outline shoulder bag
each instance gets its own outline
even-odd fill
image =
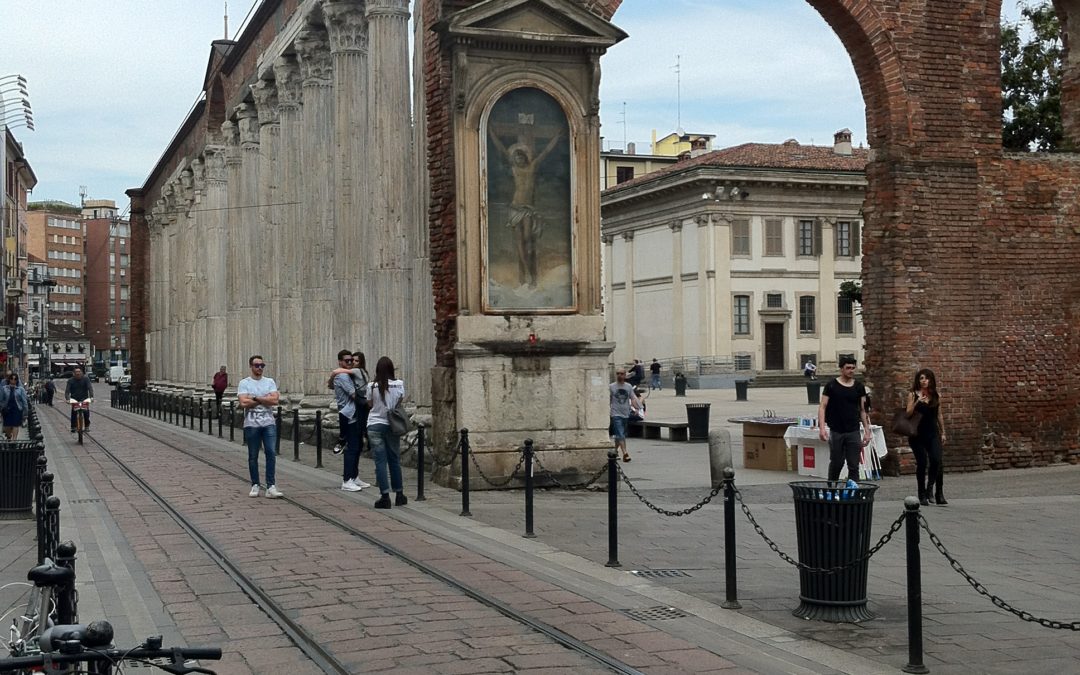
[[[895,413],[892,422],[891,429],[893,433],[904,436],[910,437],[918,435],[918,429],[922,414],[919,412],[913,412],[911,416],[907,416],[906,409],[901,409]]]
[[[401,436],[409,432],[411,426],[408,414],[405,409],[404,404],[404,396],[402,396],[394,407],[387,412],[387,419],[392,435]]]

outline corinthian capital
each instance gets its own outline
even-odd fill
[[[208,182],[222,182],[226,180],[225,166],[226,160],[226,150],[223,146],[209,145],[205,147],[203,155],[206,172],[206,177]]]
[[[270,80],[259,80],[250,87],[255,100],[258,119],[260,125],[274,124],[278,122],[278,91],[275,82]]]
[[[301,75],[297,57],[293,55],[284,55],[276,59],[273,65],[273,70],[275,74],[279,108],[295,108],[299,106],[301,101]]]
[[[257,145],[259,141],[257,117],[258,113],[253,105],[246,103],[242,103],[235,108],[239,133],[241,147],[253,145]]]
[[[410,14],[409,9],[409,0],[367,0],[366,14],[369,19],[380,16],[389,17],[395,17],[407,20]]]
[[[332,77],[332,63],[329,48],[329,39],[326,31],[319,28],[312,27],[300,32],[294,42],[294,47],[297,52],[301,78],[304,86],[321,86],[329,85]]]
[[[362,0],[323,0],[322,7],[330,40],[331,52],[335,54],[349,52],[367,53],[368,24],[366,13],[366,2]]]

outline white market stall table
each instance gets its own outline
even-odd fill
[[[821,441],[818,428],[791,426],[784,432],[784,441],[790,446],[796,447],[797,471],[801,475],[827,478],[830,451],[828,441]],[[887,455],[887,448],[883,428],[878,425],[872,425],[871,443],[863,451],[860,458],[860,476],[855,480],[865,480],[873,478],[876,470],[880,477],[880,461],[875,465],[867,451],[868,448],[873,450],[879,459]],[[846,477],[847,470],[846,464],[840,475],[841,480]]]

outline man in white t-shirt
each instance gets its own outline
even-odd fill
[[[264,376],[265,361],[261,355],[254,355],[249,358],[251,376],[241,380],[237,388],[240,407],[244,410],[244,437],[248,450],[248,463],[251,482],[250,497],[258,497],[260,488],[258,461],[260,444],[264,450],[266,457],[266,497],[277,498],[284,496],[276,486],[275,468],[278,442],[276,422],[272,408],[279,403],[279,393],[274,379]]]

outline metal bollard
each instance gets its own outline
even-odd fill
[[[195,429],[195,397],[193,396],[188,398],[189,404],[189,411],[190,429],[193,430]]]
[[[292,418],[292,433],[293,439],[294,461],[300,461],[300,452],[299,447],[300,443],[299,420],[299,409],[294,407]]]
[[[322,457],[322,411],[317,409],[315,419],[316,451],[316,468],[323,468]]]
[[[47,508],[48,500],[53,497],[54,477],[52,473],[46,471],[41,476],[35,512],[36,517],[38,552],[38,563],[40,564],[47,556],[48,540],[48,517]],[[59,501],[57,497],[57,506]]]
[[[180,421],[178,425],[183,428],[186,428],[187,424],[187,410],[186,397],[179,397],[178,403],[179,407],[180,417]]]
[[[70,584],[66,584],[56,589],[56,602],[57,622],[61,625],[69,625],[77,622],[77,595],[75,589],[75,583],[74,578]],[[58,566],[70,568],[74,573],[77,548],[73,541],[66,541],[56,546],[56,556],[55,561]]]
[[[466,517],[472,517],[469,507],[469,448],[468,429],[464,428],[460,431],[461,461],[461,480],[462,510],[460,515]]]
[[[617,506],[618,474],[618,453],[615,446],[608,450],[608,507],[609,515],[608,536],[609,559],[605,566],[610,567],[621,567],[618,557]]]
[[[910,496],[905,499],[907,573],[908,627],[909,653],[908,662],[901,670],[907,673],[928,673],[929,669],[924,665],[923,656],[922,623],[921,602],[922,602],[919,518],[919,502],[916,497]]]
[[[526,439],[524,442],[525,491],[525,533],[524,538],[535,538],[534,529],[533,454],[533,439]]]
[[[204,403],[200,397],[197,404],[198,409],[199,425],[199,432],[201,433],[203,431],[204,419],[203,421],[204,413]]]
[[[52,494],[46,499],[45,508],[44,544],[42,560],[45,558],[54,559],[59,541],[60,515],[60,498]]]
[[[229,414],[230,424],[230,440],[231,442],[235,441],[235,402],[230,401],[230,410]]]
[[[417,430],[417,467],[418,471],[417,480],[417,492],[416,501],[425,501],[424,490],[425,466],[425,426],[419,426]]]
[[[207,400],[205,402],[207,426],[207,432],[209,436],[213,436],[214,418],[214,404]]]
[[[725,537],[724,541],[725,555],[725,580],[726,598],[721,607],[728,609],[740,609],[741,605],[737,599],[737,574],[736,551],[735,518],[735,504],[734,471],[730,466],[723,469],[724,496],[724,519]]]
[[[222,417],[223,407],[221,403],[217,401],[216,405],[216,409],[218,428],[218,438],[223,438],[223,424]]]
[[[278,449],[278,452],[280,448],[280,443],[282,436],[282,408],[279,404],[276,409],[275,416],[276,436]],[[277,455],[281,455],[279,451]]]

